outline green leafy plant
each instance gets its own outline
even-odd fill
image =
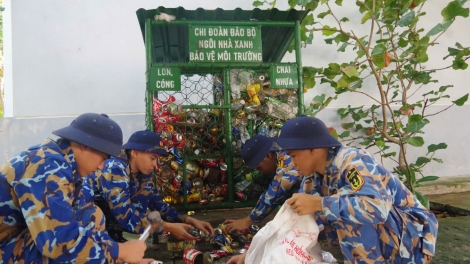
[[[424,182],[436,180],[438,176],[423,175],[423,167],[431,162],[444,162],[434,156],[437,151],[448,147],[445,143],[432,144],[427,146],[429,152],[413,161],[408,160],[407,150],[411,147],[424,147],[425,143],[422,135],[426,126],[430,123],[429,117],[440,113],[452,106],[462,106],[468,99],[468,93],[452,101],[451,105],[440,111],[430,113],[430,107],[451,97],[447,92],[454,86],[449,83],[433,89],[438,80],[433,77],[437,71],[450,70],[465,70],[468,66],[467,61],[470,57],[470,48],[458,43],[448,49],[448,54],[442,59],[448,66],[431,70],[428,62],[434,48],[457,17],[468,17],[470,9],[462,7],[467,0],[449,1],[447,5],[441,12],[442,20],[427,31],[418,23],[426,14],[423,10],[424,5],[432,1],[420,0],[355,0],[357,11],[354,15],[360,17],[362,26],[368,29],[366,34],[360,35],[355,29],[352,18],[336,16],[338,9],[344,8],[342,0],[287,0],[291,8],[311,9],[311,11],[301,25],[301,37],[304,47],[312,43],[313,37],[321,33],[325,43],[324,49],[330,49],[336,45],[337,51],[347,53],[355,58],[341,63],[333,62],[321,68],[303,67],[305,88],[313,88],[318,81],[329,84],[335,91],[335,97],[327,97],[323,94],[315,96],[305,110],[306,114],[315,115],[341,94],[356,93],[373,102],[371,106],[365,106],[363,102],[356,102],[361,106],[340,108],[338,113],[343,121],[341,126],[345,131],[337,136],[349,145],[360,145],[367,148],[375,146],[382,157],[394,160],[397,165],[393,170],[413,193],[414,192],[424,205],[429,206],[429,200],[415,189]],[[252,5],[259,6],[265,3],[274,8],[276,1],[255,1]],[[365,82],[376,84],[373,91],[363,88]],[[325,11],[320,13],[315,11],[320,5]]]

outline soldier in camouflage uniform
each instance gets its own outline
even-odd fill
[[[122,146],[122,132],[119,126],[105,115],[88,113],[79,116],[69,126],[52,132],[60,138],[56,141],[49,139],[20,153],[0,168],[0,263],[53,263],[58,262],[83,263],[87,262],[114,263],[118,260],[129,262],[138,262],[142,260],[146,247],[145,242],[134,240],[121,245],[110,239],[104,227],[103,213],[92,204],[80,204],[75,202],[81,194],[79,187],[83,177],[101,168],[105,159],[110,155],[118,155]]]
[[[429,263],[434,255],[438,226],[435,215],[426,209],[395,175],[391,173],[375,160],[373,156],[365,150],[343,146],[329,134],[323,122],[317,118],[302,116],[287,121],[283,126],[277,142],[290,156],[298,173],[311,176],[303,178],[300,193],[294,194],[287,202],[295,212],[301,215],[313,214],[321,230],[325,230],[327,238],[331,244],[340,246],[346,263]]]
[[[128,159],[128,163],[116,158],[112,157],[106,161],[104,167],[93,176],[89,178],[88,184],[95,194],[95,202],[105,213],[107,222],[106,226],[111,236],[118,241],[126,241],[122,236],[122,231],[133,233],[142,233],[148,223],[146,216],[147,209],[160,212],[162,219],[166,221],[163,228],[164,232],[169,232],[178,239],[187,240],[197,239],[186,231],[195,227],[207,234],[214,235],[214,231],[210,223],[198,220],[178,212],[162,199],[154,185],[152,177],[152,173],[157,164],[157,159],[161,156],[168,156],[168,151],[161,145],[161,137],[156,133],[149,131],[138,131],[133,133],[124,147]]]
[[[224,222],[227,232],[246,229],[252,224],[260,222],[273,211],[276,206],[282,204],[292,195],[291,190],[295,183],[301,179],[301,177],[294,168],[291,162],[291,158],[284,152],[271,150],[273,139],[262,135],[256,135],[251,138],[243,145],[242,152],[242,157],[245,162],[246,168],[258,170],[261,174],[274,175],[273,179],[265,193],[262,194],[256,205],[247,217],[235,220],[229,219]]]

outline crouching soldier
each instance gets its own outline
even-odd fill
[[[287,202],[298,215],[313,214],[321,228],[323,227],[330,242],[334,245],[339,245],[346,263],[429,263],[434,255],[438,227],[435,215],[426,209],[395,175],[391,173],[375,160],[373,156],[365,150],[343,146],[330,135],[324,123],[317,118],[302,116],[285,122],[276,143],[287,152],[299,174],[311,176],[304,178],[300,188],[301,193],[295,194]]]
[[[106,214],[108,232],[118,241],[127,241],[122,235],[123,231],[134,233],[142,233],[148,223],[146,215],[148,209],[159,212],[164,221],[163,230],[182,240],[193,240],[198,239],[188,233],[188,229],[196,228],[208,235],[214,236],[214,231],[210,223],[185,215],[177,211],[167,203],[163,201],[163,197],[158,192],[153,182],[152,173],[156,166],[159,157],[168,155],[167,149],[161,146],[161,136],[151,131],[146,130],[133,133],[124,147],[128,163],[121,159],[113,157],[105,161],[104,167],[89,178],[89,184],[94,193],[95,202]]]
[[[131,263],[142,261],[146,247],[145,242],[135,240],[124,243],[118,243],[109,238],[104,225],[105,221],[101,210],[92,204],[78,206],[76,202],[81,188],[82,178],[102,168],[104,161],[111,155],[118,155],[122,147],[123,138],[121,128],[106,115],[87,113],[79,116],[68,126],[52,132],[60,138],[56,141],[49,139],[18,154],[0,168],[0,263],[46,263],[53,262],[76,263],[94,262],[105,263],[114,263],[118,260]]]

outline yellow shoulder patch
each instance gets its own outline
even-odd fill
[[[351,188],[355,191],[359,190],[364,184],[364,179],[362,175],[361,175],[355,165],[353,167],[349,169],[347,176],[347,178],[350,183]]]
[[[277,167],[280,168],[284,168],[284,157],[285,159],[284,155],[279,153],[278,155],[277,153]]]

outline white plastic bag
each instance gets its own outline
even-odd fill
[[[274,219],[268,223],[254,236],[245,260],[245,264],[255,264],[262,263],[271,264],[275,263],[284,264],[300,263],[305,264],[322,263],[322,252],[320,244],[317,243],[319,229],[312,215],[308,215],[300,216],[291,210],[290,205],[284,204],[276,215]]]

